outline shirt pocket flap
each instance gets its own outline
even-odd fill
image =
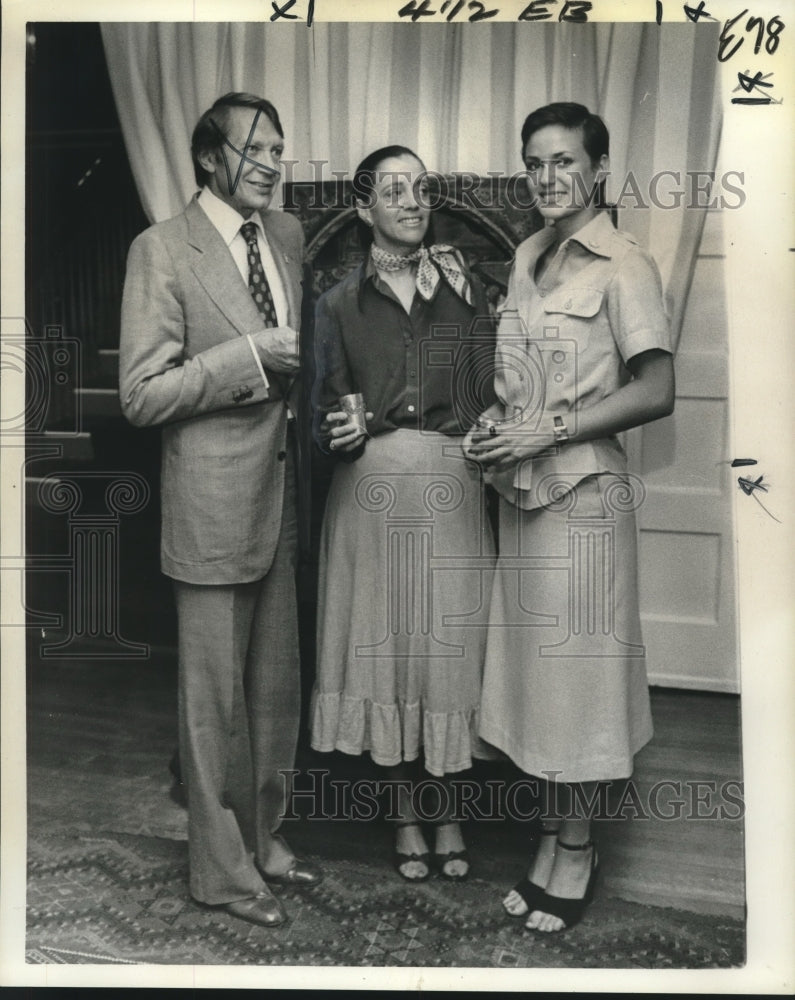
[[[588,318],[595,316],[600,310],[604,293],[602,289],[588,288],[577,288],[557,292],[545,301],[544,308],[546,313],[561,313],[577,317]]]

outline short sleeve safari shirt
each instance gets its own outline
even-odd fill
[[[570,433],[576,428],[576,412],[607,397],[631,379],[625,364],[633,357],[652,348],[672,352],[670,329],[663,303],[661,281],[655,263],[631,235],[615,229],[607,213],[601,213],[561,244],[537,285],[534,277],[537,261],[554,240],[554,230],[549,226],[530,237],[518,247],[498,328],[495,388],[508,416],[518,415],[528,428],[547,426],[555,415],[563,416]],[[492,484],[509,501],[527,510],[547,505],[563,483],[573,486],[586,476],[602,472],[623,473],[627,460],[618,439],[613,436],[589,441],[567,443],[556,448],[554,453],[522,462],[518,467],[492,476]]]

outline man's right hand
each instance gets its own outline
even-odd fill
[[[288,326],[268,328],[258,331],[252,335],[264,367],[280,374],[295,374],[299,369],[300,364],[299,353],[299,337],[297,332]]]

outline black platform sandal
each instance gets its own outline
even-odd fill
[[[470,869],[469,851],[465,848],[458,851],[451,851],[444,853],[433,853],[433,859],[434,865],[440,876],[449,881],[460,882],[468,878]],[[460,861],[466,864],[466,869],[463,873],[451,872],[446,870],[446,865],[455,861]],[[436,831],[445,826],[457,825],[457,823],[450,821],[436,824]]]
[[[431,857],[429,852],[407,854],[399,852],[395,849],[393,859],[395,870],[404,880],[414,883],[419,883],[427,881],[431,873]],[[406,875],[402,868],[411,862],[419,863],[425,866],[425,873],[418,876]],[[396,828],[416,826],[420,828],[420,823],[416,820],[409,821],[399,821],[394,824]]]
[[[526,877],[511,888],[525,901],[527,909],[521,913],[514,913],[505,906],[504,899],[502,902],[503,908],[508,916],[515,919],[520,919],[526,917],[535,909],[539,909],[539,905],[544,895],[544,889]],[[546,829],[542,827],[535,835],[534,839],[540,841],[540,837],[553,836],[557,837],[560,828]]]
[[[580,845],[570,845],[558,840],[556,844],[567,851],[581,851],[591,848],[592,852],[590,871],[584,895],[580,898],[567,898],[551,895],[544,891],[535,908],[562,920],[565,926],[561,930],[566,930],[576,925],[581,919],[587,906],[592,902],[596,880],[599,870],[598,857],[594,842],[590,840]],[[537,928],[527,928],[533,931]]]

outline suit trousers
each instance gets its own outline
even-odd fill
[[[197,585],[174,580],[178,619],[179,667],[179,740],[181,765],[187,792],[190,890],[195,899],[208,904],[220,904],[253,896],[265,888],[256,864],[267,866],[287,800],[287,782],[280,772],[294,766],[300,711],[300,675],[296,589],[295,582],[297,534],[295,499],[295,463],[293,434],[288,433],[283,511],[280,537],[271,567],[261,580],[233,585]],[[229,516],[234,518],[234,493],[230,491]]]

